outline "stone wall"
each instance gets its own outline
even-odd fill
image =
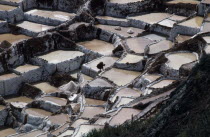
[[[0,11],[0,19],[5,20],[10,23],[15,23],[24,19],[24,14],[21,8],[17,7],[19,8],[13,9],[15,10],[5,11]]]
[[[107,2],[105,9],[105,15],[117,17],[124,17],[130,14],[133,14],[147,11],[151,11],[159,8],[160,10],[161,8],[160,9],[162,1],[163,0],[145,0],[147,1],[132,2],[134,3],[125,4],[113,3]]]
[[[33,8],[45,9],[54,10],[59,10],[69,12],[76,12],[78,8],[83,5],[86,1],[87,0],[33,0],[35,1],[29,0],[30,1],[25,0],[22,5],[21,7],[22,7],[24,11],[26,11]]]

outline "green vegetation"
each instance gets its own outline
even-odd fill
[[[210,135],[210,109],[207,110],[197,115],[198,116],[194,118],[196,119],[192,119],[185,127],[180,133],[177,137],[209,137]]]

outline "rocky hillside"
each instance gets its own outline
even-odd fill
[[[165,105],[163,105],[159,113],[155,116],[148,118],[150,119],[141,120],[129,123],[113,128],[107,126],[106,128],[98,132],[94,131],[87,136],[92,137],[131,137],[129,136],[136,137],[209,137],[210,131],[210,70],[210,55],[205,55],[201,60],[199,64],[195,66],[191,74],[188,79],[181,84],[173,93],[172,91],[171,99],[168,100]]]
[[[210,78],[209,73],[210,75],[210,68],[209,70],[210,62],[210,56],[208,55],[201,59],[200,63],[195,67],[190,77],[179,87],[175,90],[173,94],[171,99],[167,103],[167,104],[160,113],[157,117],[154,122],[152,122],[150,127],[145,131],[145,136],[152,137],[158,136],[163,137],[173,136],[184,137],[208,137],[210,133]]]

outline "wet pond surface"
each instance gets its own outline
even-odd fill
[[[56,64],[62,62],[70,60],[75,58],[79,56],[83,56],[85,54],[79,51],[71,51],[57,50],[58,51],[54,51],[44,55],[38,57],[38,58],[48,61],[48,63]]]
[[[47,82],[43,82],[41,83],[36,84],[32,85],[39,89],[45,93],[49,93],[58,92],[59,91],[56,87],[52,86],[48,83]]]
[[[29,103],[33,101],[34,100],[25,96],[20,96],[18,97],[14,97],[6,99],[5,98],[6,101],[11,103],[12,102],[20,102]]]
[[[141,91],[132,89],[130,88],[123,88],[118,91],[117,92],[113,97],[112,100],[113,102],[115,100],[117,96],[120,97],[134,97],[134,98],[138,97],[142,94]]]
[[[137,63],[143,60],[145,58],[142,56],[130,54],[128,54],[124,57],[123,58],[123,59],[117,62],[120,63]]]
[[[40,24],[27,21],[22,21],[24,22],[18,24],[16,25],[22,28],[30,31],[39,33],[40,32],[48,30],[55,27],[51,26]]]
[[[107,71],[101,75],[106,78],[107,78],[112,81],[119,86],[123,86],[131,82],[141,74],[141,72],[138,72],[125,70],[113,68],[111,70]]]
[[[41,98],[41,100],[48,101],[56,104],[61,106],[65,106],[67,104],[67,100],[63,98],[55,97],[49,97],[51,96],[47,97],[48,96]]]
[[[81,137],[88,133],[89,132],[94,129],[99,129],[103,128],[103,126],[95,125],[81,125],[76,135],[74,136],[77,137]]]
[[[150,45],[149,48],[149,54],[154,54],[164,51],[168,50],[173,47],[173,43],[172,42],[167,40],[162,40],[164,41],[161,41],[155,44]]]
[[[85,65],[91,68],[92,70],[99,71],[99,68],[98,70],[97,65],[101,62],[103,62],[105,64],[104,69],[105,69],[112,66],[119,58],[113,57],[102,57],[104,58],[97,59]]]
[[[136,109],[130,108],[122,108],[112,119],[109,124],[112,126],[117,125],[123,124],[126,120],[128,120],[132,118],[132,116],[134,116],[140,113],[141,111]]]
[[[104,25],[97,25],[95,26],[104,30],[109,31],[113,33],[115,33],[122,36],[127,37],[132,37],[137,36],[137,35],[142,33],[144,30],[136,28],[130,27],[122,27],[118,26]],[[135,33],[132,34],[129,34],[128,31],[131,30]],[[120,27],[120,31],[119,29]]]
[[[162,88],[167,86],[173,83],[174,82],[176,81],[174,80],[161,80],[161,81],[151,86],[151,88]]]
[[[16,9],[17,7],[6,5],[1,5],[0,3],[0,11],[8,11]]]
[[[39,68],[39,66],[29,65],[31,64],[26,64],[22,66],[20,66],[13,70],[20,72],[21,73],[25,73],[29,71],[34,70]]]
[[[196,54],[192,53],[172,53],[174,54],[169,54],[166,56],[168,59],[167,65],[171,68],[176,69],[174,70],[179,70],[180,67],[184,64],[186,64],[197,60],[197,58]]]
[[[112,51],[114,48],[113,44],[100,40],[94,39],[94,40],[82,42],[76,43],[83,46],[88,49],[99,53],[105,55],[111,55],[112,53]]]
[[[38,117],[43,117],[41,118],[45,117],[50,116],[53,114],[50,112],[42,109],[36,108],[29,108],[25,110],[26,113],[30,115],[32,115]]]
[[[86,105],[103,105],[107,102],[105,101],[99,100],[88,98],[84,99],[86,100]]]
[[[11,43],[11,44],[17,42],[27,39],[30,39],[31,37],[25,35],[19,34],[21,35],[15,35],[10,33],[6,33],[4,34],[0,34],[0,42],[1,42],[5,40]]]
[[[93,118],[95,115],[104,113],[105,111],[106,110],[102,107],[85,107],[84,111],[81,116],[83,119],[83,117],[86,118]]]
[[[60,11],[41,10],[37,9],[32,9],[34,10],[31,10],[27,12],[26,13],[26,14],[30,14],[36,16],[41,16],[47,18],[55,19],[56,20],[65,21],[69,20],[75,16],[75,14],[71,13],[64,12]]]
[[[126,40],[126,44],[128,45],[129,49],[135,52],[136,53],[144,53],[145,47],[150,44],[154,42],[150,40],[142,37],[138,37],[140,38],[131,38]]]
[[[177,25],[180,25],[193,28],[200,28],[203,22],[203,17],[201,17],[197,16],[193,18],[183,22]]]
[[[16,132],[14,129],[10,128],[2,128],[4,129],[0,129],[0,135],[3,137],[5,137],[9,135],[15,134]]]
[[[128,19],[140,20],[140,21],[150,24],[154,24],[159,22],[171,16],[170,14],[166,13],[151,13],[147,14],[138,16],[129,17]]]

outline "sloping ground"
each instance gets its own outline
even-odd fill
[[[209,66],[210,68],[210,55],[207,55],[202,58],[200,62],[194,69],[188,79],[184,82],[174,91],[172,96],[162,108],[160,112],[155,117],[145,120],[141,120],[128,124],[129,123],[116,127],[108,127],[98,132],[94,131],[87,136],[90,137],[131,137],[129,136],[136,137],[209,137],[210,133],[210,74],[209,76],[210,71]]]
[[[0,11],[5,17],[0,20],[0,71],[0,95],[4,96],[0,99],[0,127],[0,136],[19,136],[23,137],[62,136],[81,137],[93,129],[101,129],[105,127],[106,136],[155,136],[174,136],[176,130],[171,132],[170,125],[181,133],[180,129],[186,129],[181,126],[177,128],[176,121],[184,121],[171,115],[172,111],[166,113],[160,107],[164,105],[169,96],[183,80],[187,79],[193,67],[204,53],[210,53],[210,32],[206,28],[210,17],[203,17],[204,13],[196,14],[194,11],[207,9],[201,5],[180,4],[168,7],[163,5],[163,0],[73,0],[69,1],[61,0],[25,0],[14,7],[14,3],[1,3],[8,0],[0,0]],[[140,120],[113,129],[106,125],[115,126],[130,120],[134,121],[140,118]],[[177,101],[182,100],[183,92],[177,92]],[[13,6],[14,10],[6,12],[7,5]],[[178,110],[172,100],[171,108]],[[159,119],[155,122],[159,112],[161,114]],[[201,29],[207,33],[199,33]],[[10,36],[14,37],[12,42]]]

